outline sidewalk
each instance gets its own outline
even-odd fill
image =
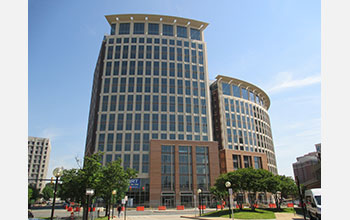
[[[276,219],[270,219],[273,220],[304,220],[304,218],[300,215],[292,213],[275,213]],[[203,217],[185,216],[181,216],[181,218],[189,219],[193,219],[210,220],[228,220],[228,218],[216,217]],[[243,220],[245,219],[240,219],[234,218],[234,220]],[[267,220],[269,219],[264,219]],[[253,220],[252,218],[251,220]],[[258,220],[257,218],[256,220]]]

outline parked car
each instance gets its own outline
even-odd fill
[[[305,198],[306,208],[311,220],[321,220],[321,190],[320,188],[316,188],[314,189],[310,189],[305,191]]]

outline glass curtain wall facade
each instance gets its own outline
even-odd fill
[[[103,165],[120,158],[124,168],[133,168],[138,171],[138,178],[142,179],[140,189],[144,188],[143,192],[146,199],[149,186],[149,140],[174,140],[213,141],[211,126],[208,78],[206,56],[206,46],[204,39],[203,31],[208,24],[203,22],[184,18],[157,15],[129,14],[127,15],[110,15],[105,17],[111,26],[110,34],[104,37],[96,67],[94,76],[85,154],[90,155],[96,152],[105,152],[102,161]],[[136,193],[137,189],[131,189]]]
[[[242,152],[256,152],[266,154],[268,169],[272,173],[277,174],[277,169],[273,142],[269,115],[267,111],[270,105],[270,101],[266,93],[257,87],[249,83],[234,78],[218,75],[214,83],[210,86],[211,92],[214,123],[214,140],[218,140],[220,149],[229,149]],[[243,167],[252,167],[252,158],[243,157]],[[261,159],[254,158],[254,168],[261,168]],[[238,167],[237,159],[233,158],[235,162],[234,167]]]

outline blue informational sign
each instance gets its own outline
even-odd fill
[[[140,188],[140,179],[130,179],[130,187],[133,188]]]

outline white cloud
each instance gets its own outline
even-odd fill
[[[277,74],[276,81],[271,87],[270,85],[268,90],[267,88],[267,92],[271,94],[272,93],[278,92],[286,89],[302,87],[307,86],[314,84],[320,83],[321,81],[321,75],[316,75],[310,76],[300,79],[293,79],[293,74],[289,72],[281,72]]]
[[[49,128],[45,128],[45,129],[41,131],[40,136],[41,137],[45,138],[49,138],[51,142],[57,138],[57,137],[62,136],[62,132],[58,129],[56,128],[52,128],[53,127]]]

